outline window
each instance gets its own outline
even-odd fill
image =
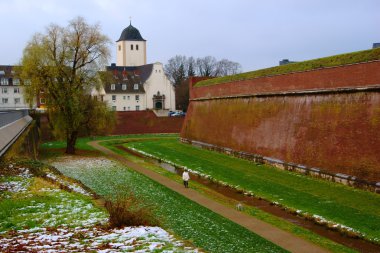
[[[14,88],[14,93],[16,94],[20,93],[20,92],[19,88]]]
[[[136,111],[139,111],[140,110],[140,106],[138,105],[136,105]]]
[[[139,50],[139,46],[137,44],[136,46],[136,50]]]
[[[20,85],[20,80],[16,78],[14,78],[13,81],[13,85]]]
[[[128,100],[130,100],[130,96],[128,94],[127,99]]]
[[[40,104],[42,104],[42,105],[46,103],[46,102],[45,98],[40,98]]]
[[[116,95],[112,95],[112,101],[116,101]]]
[[[20,104],[21,103],[21,99],[19,98],[14,98],[14,104]]]
[[[128,106],[128,112],[130,110],[130,106]]]
[[[133,50],[133,44],[131,44],[131,50]]]
[[[135,100],[138,101],[139,101],[139,95],[135,95]]]
[[[8,85],[9,83],[8,82],[8,78],[1,78],[1,85]]]
[[[123,110],[126,111],[126,107],[123,107]]]
[[[112,106],[112,110],[115,111],[116,111],[116,106]]]
[[[121,51],[121,45],[118,45],[118,50]]]
[[[115,84],[111,84],[111,90],[115,90]]]
[[[123,100],[126,100],[126,96],[123,96]]]
[[[126,90],[127,89],[127,85],[126,84],[122,84],[122,90]]]
[[[139,86],[138,88],[138,84],[134,84],[134,90],[138,90]]]
[[[5,75],[5,71],[3,70],[1,70],[0,73],[0,75]]]
[[[3,104],[7,104],[8,102],[8,98],[2,98],[2,102]]]
[[[8,93],[8,89],[6,88],[2,88],[2,92],[3,94],[7,94]]]

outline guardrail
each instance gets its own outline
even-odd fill
[[[0,110],[0,128],[1,128],[18,120],[30,114],[28,109],[23,109],[21,110]]]

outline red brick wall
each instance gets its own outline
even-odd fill
[[[117,112],[117,123],[112,133],[114,135],[132,134],[155,133],[179,133],[181,129],[184,119],[183,117],[158,117],[151,111],[128,111],[126,112]]]
[[[366,63],[349,65],[341,67],[335,67],[327,68],[304,72],[294,73],[269,77],[262,77],[249,80],[233,82],[203,87],[195,87],[191,92],[191,98],[228,96],[242,94],[244,94],[278,92],[299,90],[322,89],[326,89],[342,87],[368,86],[369,85],[380,84],[380,61]]]
[[[185,138],[199,141],[279,159],[286,161],[324,169],[332,172],[348,174],[372,181],[380,181],[380,89],[373,91],[339,92],[320,94],[302,94],[290,96],[284,95],[261,97],[218,99],[191,101],[181,135]],[[294,90],[335,88],[344,87],[366,87],[370,85],[380,84],[380,62],[374,62],[354,65],[265,78],[258,78],[252,80],[207,87],[194,88],[193,98],[212,96],[229,96],[233,94],[263,93],[277,91],[284,92]]]

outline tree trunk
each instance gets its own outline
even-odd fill
[[[78,132],[79,131],[73,131],[67,138],[67,142],[66,153],[69,154],[75,154],[75,146],[77,138]]]

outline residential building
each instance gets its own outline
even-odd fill
[[[29,108],[29,104],[25,100],[23,96],[23,92],[24,88],[23,84],[27,85],[28,80],[20,80],[15,73],[14,66],[8,65],[0,65],[0,110],[5,110],[24,109]],[[36,103],[33,103],[32,108],[36,108]]]

